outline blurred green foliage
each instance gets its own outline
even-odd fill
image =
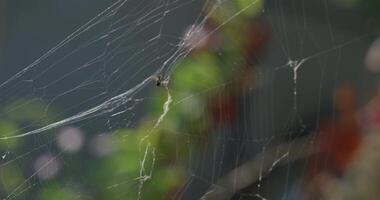
[[[58,176],[50,180],[37,180],[33,167],[33,162],[38,154],[48,151],[57,154],[57,149],[54,144],[54,130],[43,134],[47,137],[48,145],[42,136],[35,138],[28,137],[8,140],[0,140],[0,151],[12,151],[14,155],[7,164],[0,165],[1,190],[7,194],[14,192],[17,187],[22,186],[22,192],[17,189],[18,194],[14,199],[37,199],[46,200],[51,199],[60,200],[79,199],[83,200],[94,199],[118,200],[123,199],[137,199],[138,195],[143,199],[167,199],[175,194],[185,182],[189,176],[188,167],[193,156],[201,152],[196,152],[199,148],[193,148],[207,137],[206,133],[210,122],[206,120],[210,113],[208,109],[210,96],[218,94],[217,88],[225,84],[227,80],[232,78],[234,70],[233,66],[246,42],[246,38],[242,36],[248,29],[244,24],[261,13],[263,6],[263,0],[238,0],[225,3],[217,9],[210,19],[215,24],[223,24],[223,30],[217,33],[221,39],[218,52],[205,49],[197,51],[179,63],[172,75],[168,90],[174,100],[170,106],[170,110],[158,128],[153,129],[159,116],[163,113],[163,106],[168,97],[168,91],[163,87],[159,87],[154,90],[152,100],[143,120],[135,129],[120,129],[110,133],[114,138],[112,146],[115,150],[109,155],[102,157],[90,156],[87,151],[76,154],[64,154],[58,158],[64,163]],[[59,119],[59,112],[51,105],[35,99],[26,99],[13,102],[4,109],[5,116],[0,119],[0,130],[1,136],[12,136],[50,123]],[[39,151],[31,151],[37,146],[35,141],[46,145],[46,149]],[[240,13],[233,23],[227,23],[235,13]],[[218,53],[223,51],[223,57],[219,57]],[[24,157],[16,157],[26,153]]]

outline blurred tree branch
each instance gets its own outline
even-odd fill
[[[311,134],[312,135],[301,138],[295,139],[289,142],[277,145],[265,150],[257,155],[251,160],[234,169],[224,176],[219,179],[217,183],[211,186],[201,199],[204,200],[219,200],[230,199],[237,192],[260,180],[271,172],[276,167],[287,164],[291,162],[311,156],[319,152],[314,147],[313,142],[315,139],[315,135]]]

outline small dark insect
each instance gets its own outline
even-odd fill
[[[156,83],[156,87],[157,85],[158,87],[164,85],[166,81],[163,80],[163,76],[161,75],[157,75],[155,78]]]
[[[162,75],[158,75],[156,78],[156,86],[161,86],[162,82]]]

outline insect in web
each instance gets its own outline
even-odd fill
[[[167,82],[169,81],[165,80],[164,80],[163,76],[160,74],[156,76],[155,75],[154,79],[156,83],[156,85],[157,87],[164,86],[166,87],[167,86]]]

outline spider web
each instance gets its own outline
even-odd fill
[[[352,22],[347,22],[336,14],[345,10],[326,0],[320,3],[300,0],[278,1],[242,0],[240,7],[235,7],[234,2],[219,0],[169,0],[143,1],[119,0],[102,7],[98,13],[76,28],[65,31],[67,36],[32,61],[9,74],[0,84],[3,121],[8,123],[1,126],[0,146],[3,153],[1,166],[2,182],[1,198],[6,199],[49,199],[54,190],[66,199],[292,199],[298,178],[303,177],[308,159],[317,152],[312,145],[317,139],[319,125],[324,112],[333,114],[334,88],[344,81],[354,82],[361,88],[368,88],[371,82],[361,60],[376,32],[369,24],[361,24],[361,20],[371,22],[368,16],[346,15]],[[239,38],[233,38],[232,29],[247,26],[247,20],[256,22],[271,35],[264,51],[248,61],[241,56],[246,52],[236,50]],[[179,75],[192,59],[196,61],[199,48],[215,59],[218,63],[198,61],[198,72],[187,81]],[[209,77],[209,68],[222,71],[209,82],[202,80]],[[185,90],[176,86],[189,87],[198,82],[205,85],[195,90]],[[158,103],[155,113],[149,115],[149,107]],[[225,38],[220,46],[210,38]],[[364,90],[362,95],[364,102],[369,90]],[[240,35],[239,37],[261,37],[257,35]],[[257,15],[253,17],[246,14],[256,11]],[[161,189],[161,185],[168,185],[169,189]],[[91,150],[80,150],[84,146]],[[230,53],[234,49],[239,53]]]

